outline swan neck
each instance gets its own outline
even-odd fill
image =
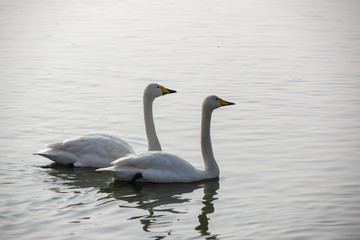
[[[204,162],[205,168],[205,172],[214,176],[212,177],[218,177],[219,173],[219,169],[213,154],[212,144],[211,143],[210,130],[210,126],[212,114],[212,110],[205,107],[203,107],[202,113],[201,134],[201,144],[202,154]]]
[[[153,117],[153,103],[154,99],[144,94],[143,99],[143,106],[144,114],[145,128],[147,137],[148,145],[148,151],[162,151],[161,146],[159,140],[157,136],[154,122]]]

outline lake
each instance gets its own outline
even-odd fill
[[[227,0],[196,1],[92,0],[51,1],[37,0],[0,1],[0,230],[2,239],[335,239],[360,239],[360,1],[343,1]],[[154,81],[178,92],[154,100],[154,113],[156,128],[163,150],[181,156],[199,168],[204,168],[200,147],[200,123],[201,103],[206,96],[214,94],[237,105],[214,110],[211,131],[214,153],[220,168],[220,179],[188,184],[113,183],[110,176],[90,168],[71,168],[54,164],[48,159],[32,155],[46,144],[88,133],[109,133],[126,140],[139,153],[147,150],[142,110],[142,94],[146,85]]]

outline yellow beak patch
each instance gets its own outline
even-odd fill
[[[218,100],[222,106],[228,105],[228,103],[224,100],[220,98],[218,98]]]
[[[228,102],[220,98],[216,99],[220,102],[221,106],[232,105],[234,105],[234,103],[230,102]]]
[[[172,93],[176,93],[176,91],[174,90],[168,89],[162,86],[159,86],[160,90],[161,88],[162,94],[163,95]]]
[[[163,94],[166,94],[171,92],[166,88],[162,86],[159,86],[159,87],[161,90]]]

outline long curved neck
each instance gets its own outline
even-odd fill
[[[143,104],[144,116],[145,126],[148,143],[148,151],[162,151],[161,146],[159,140],[157,136],[153,118],[153,114],[152,107],[154,99],[151,98],[144,94],[143,99]]]
[[[210,134],[210,125],[212,113],[212,110],[205,107],[203,107],[202,112],[201,133],[201,146],[202,154],[205,166],[205,172],[209,173],[214,176],[212,177],[218,177],[219,173],[219,168],[215,160],[213,153]]]

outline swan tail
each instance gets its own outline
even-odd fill
[[[64,151],[51,149],[46,149],[35,153],[33,154],[36,155],[42,156],[51,160],[57,163],[65,165],[74,164],[77,160],[78,162],[78,157],[77,157],[73,154]]]

